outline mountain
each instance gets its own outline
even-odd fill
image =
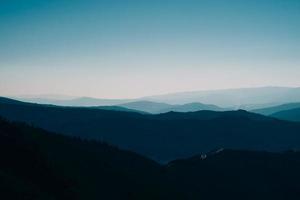
[[[42,98],[28,98],[16,97],[15,99],[22,101],[31,103],[48,104],[62,106],[72,106],[81,107],[86,106],[84,107],[97,106],[107,106],[120,104],[129,102],[132,100],[122,99],[101,99],[88,97],[84,97],[69,99],[62,99]]]
[[[172,161],[164,166],[132,152],[122,150],[104,143],[93,141],[86,141],[49,132],[23,124],[13,123],[0,119],[0,156],[1,160],[0,171],[0,199],[79,199],[105,199],[109,200],[166,199],[188,200],[205,199],[215,200],[220,199],[256,199],[261,200],[270,199],[279,200],[283,199],[290,200],[295,200],[299,198],[300,188],[299,182],[300,174],[300,153],[293,151],[279,153],[244,151],[221,149],[204,154],[185,159]]]
[[[255,109],[253,105],[268,104],[282,104],[290,102],[300,102],[300,88],[280,87],[262,87],[258,88],[246,88],[232,89],[214,90],[202,91],[184,92],[152,96],[141,98],[144,100],[151,101],[162,102],[170,104],[184,104],[194,102],[200,102],[206,104],[213,104],[221,107],[228,108],[233,108],[237,109],[242,108],[246,105],[252,105],[252,106],[251,109]]]
[[[214,105],[208,104],[196,103],[192,103],[181,105],[173,105],[148,101],[135,101],[137,102],[132,102],[124,104],[121,104],[118,106],[123,107],[130,109],[138,110],[154,114],[165,113],[173,111],[176,112],[191,112],[203,110],[210,110],[219,111],[224,110],[224,109]]]
[[[300,107],[298,108],[288,110],[284,110],[284,111],[277,112],[271,115],[273,117],[284,120],[295,121],[299,121],[300,123]]]
[[[65,106],[86,107],[97,107],[101,109],[113,110],[124,111],[134,112],[147,113],[151,113],[155,114],[173,111],[182,112],[187,112],[203,110],[225,110],[221,108],[214,105],[205,104],[197,103],[191,103],[183,105],[173,105],[148,101],[138,101],[128,102],[132,100],[104,99],[100,99],[84,97],[85,98],[81,98],[62,100],[49,99],[35,98],[25,98],[24,101],[30,103],[35,103],[49,105]],[[18,98],[16,99],[22,100],[22,98]],[[127,102],[129,103],[123,103]]]
[[[90,107],[84,106],[84,108],[92,109],[109,110],[117,111],[128,112],[135,112],[144,114],[148,114],[147,113],[137,110],[129,109],[124,107],[118,106],[88,106]],[[48,104],[42,104],[34,103],[24,102],[17,100],[12,99],[4,97],[0,97],[0,105],[1,103],[8,104],[18,104],[34,106],[54,107],[58,105]],[[68,107],[72,107],[70,106],[65,106]]]
[[[236,111],[217,112],[213,111],[202,111],[187,113],[182,113],[172,112],[155,115],[147,115],[134,112],[124,112],[98,109],[49,106],[30,104],[23,105],[17,104],[7,104],[2,102],[0,105],[0,116],[12,120],[25,122],[47,130],[85,139],[94,139],[107,142],[125,149],[133,151],[161,162],[165,162],[179,158],[185,158],[202,152],[206,152],[216,148],[226,148],[256,150],[281,151],[300,147],[300,123],[284,121],[240,110]]]
[[[300,103],[287,103],[289,104],[277,105],[279,106],[268,107],[260,109],[251,110],[251,112],[252,112],[265,115],[271,115],[277,112],[288,110],[296,108],[300,108]]]

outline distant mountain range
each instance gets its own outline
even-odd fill
[[[263,200],[267,199],[278,200],[298,200],[300,188],[299,182],[300,176],[300,153],[292,151],[278,153],[243,151],[220,149],[204,154],[181,160],[176,160],[163,165],[132,152],[122,150],[107,144],[94,141],[86,141],[49,132],[23,124],[13,123],[0,119],[0,155],[1,159],[0,172],[0,199],[42,199],[46,200],[55,199],[94,200],[99,199],[116,200],[120,199],[125,200],[150,200],[154,199],[161,200],[169,199],[186,200],[211,199],[211,200],[226,199],[238,200],[243,199],[252,199]]]
[[[13,97],[20,100],[33,103],[50,104],[65,106],[102,106],[124,104],[134,102],[147,101],[156,102],[174,105],[180,105],[193,103],[212,104],[227,109],[240,109],[251,110],[274,106],[292,102],[300,102],[300,88],[280,87],[261,87],[259,88],[248,88],[232,89],[214,90],[202,91],[182,92],[162,95],[158,95],[132,99],[100,99],[87,97],[73,98],[74,99],[58,97],[59,99],[47,98],[47,96],[38,97],[34,98],[33,96],[27,97]],[[159,112],[155,108],[155,113]],[[144,111],[149,109],[145,107]]]
[[[134,112],[146,114],[145,112],[138,110],[130,109],[125,107],[117,106],[83,106],[84,108],[91,109],[109,110],[117,111],[130,112]],[[57,105],[51,104],[42,104],[34,103],[24,102],[17,100],[4,97],[0,97],[0,103],[10,104],[27,105],[36,106],[53,107],[58,107]],[[60,106],[63,107],[73,107],[71,106]]]
[[[261,87],[259,88],[251,88],[229,89],[218,90],[198,91],[176,93],[163,95],[159,95],[148,97],[142,98],[147,100],[167,103],[174,104],[182,104],[194,102],[200,102],[206,104],[213,104],[221,107],[237,109],[240,108],[249,110],[261,107],[262,104],[264,108],[268,105],[276,105],[292,102],[300,102],[300,88],[280,87]]]
[[[251,112],[252,112],[265,115],[271,115],[277,112],[288,110],[294,109],[296,108],[300,108],[300,103],[286,103],[288,104],[284,104],[276,106],[268,107],[260,109],[251,110]]]
[[[252,112],[270,116],[272,116],[272,117],[284,120],[295,121],[300,121],[300,103],[287,103],[289,104],[285,104],[277,106],[269,107],[261,109],[252,110]]]
[[[247,112],[242,110],[221,112],[211,111],[203,111],[183,113],[173,112],[155,115],[143,114],[135,112],[128,112],[109,110],[96,108],[47,106],[38,104],[22,103],[4,98],[0,103],[0,116],[15,121],[22,121],[47,130],[77,137],[88,139],[94,139],[108,142],[119,147],[137,152],[150,158],[163,162],[179,158],[184,158],[196,154],[209,151],[216,148],[226,148],[256,150],[280,151],[300,148],[300,123],[277,120],[277,119],[257,114]]]
[[[153,113],[151,114],[163,113],[172,111],[183,112],[189,112],[203,110],[212,110],[219,111],[226,110],[217,106],[213,105],[198,103],[192,103],[181,105],[172,105],[164,103],[153,102],[149,101],[140,101],[120,100],[98,99],[85,97],[84,98],[80,98],[69,100],[63,100],[43,99],[39,99],[33,98],[29,99],[25,99],[25,102],[31,103],[35,103],[49,105],[63,106],[82,107],[97,107],[102,109],[113,110],[126,111],[146,113]],[[118,104],[122,102],[126,102],[127,103]],[[20,101],[22,99],[16,98]]]
[[[135,101],[129,102],[126,100],[120,100],[98,99],[90,98],[84,97],[86,98],[81,98],[69,100],[64,100],[42,99],[34,99],[36,98],[29,99],[25,99],[25,102],[32,103],[36,103],[48,105],[64,106],[83,107],[97,107],[103,109],[111,110],[126,111],[146,113],[150,113],[155,114],[168,112],[172,111],[181,112],[190,112],[202,110],[210,110],[221,111],[226,109],[224,109],[214,105],[198,103],[192,103],[181,105],[172,105],[164,103],[153,102],[149,101]],[[120,102],[128,102],[127,103],[119,104]],[[105,105],[107,106],[100,106]]]
[[[226,110],[217,106],[213,105],[198,103],[192,103],[181,105],[172,105],[164,103],[160,103],[147,101],[138,101],[136,102],[132,102],[124,104],[120,104],[119,106],[124,107],[130,109],[138,110],[154,114],[172,112],[170,111],[179,112],[193,112],[203,110],[208,110],[219,111]]]

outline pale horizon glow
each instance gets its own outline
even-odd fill
[[[144,1],[122,0],[108,1],[104,0],[96,1],[32,0],[24,1],[0,1],[0,96],[44,95],[53,94],[66,95],[74,97],[117,98],[136,98],[161,94],[190,91],[236,88],[274,86],[300,87],[300,1],[286,0],[272,0],[248,1],[244,0],[214,1],[204,0]]]

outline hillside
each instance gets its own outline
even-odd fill
[[[251,112],[252,112],[265,115],[271,115],[277,112],[288,110],[294,109],[296,108],[300,108],[300,103],[287,103],[289,104],[285,104],[277,106],[268,107],[260,109],[251,110]]]
[[[296,108],[294,109],[286,110],[278,112],[275,113],[271,115],[271,116],[279,119],[293,121],[298,121],[299,123],[300,119],[300,108]]]
[[[89,199],[125,200],[152,199],[163,200],[167,199],[188,200],[207,199],[216,200],[221,198],[226,199],[254,199],[263,200],[267,199],[280,200],[296,200],[299,196],[300,187],[299,183],[300,153],[291,151],[278,153],[226,150],[219,150],[210,152],[205,155],[199,155],[186,159],[173,161],[165,165],[161,165],[134,153],[116,148],[107,144],[93,141],[86,141],[52,133],[23,124],[13,123],[0,119],[0,154],[1,158],[0,173],[0,199],[76,199],[80,200]]]

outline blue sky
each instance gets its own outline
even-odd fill
[[[128,98],[156,94],[183,91],[228,88],[267,86],[268,85],[300,87],[300,1],[296,0],[227,0],[197,0],[168,0],[152,1],[134,0],[81,1],[75,0],[35,0],[0,0],[0,95],[49,94],[63,94],[75,96],[88,96],[108,98]]]

